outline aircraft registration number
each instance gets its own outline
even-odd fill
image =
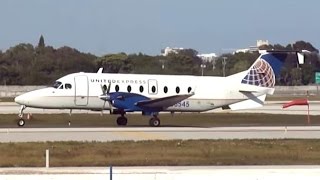
[[[189,107],[190,105],[189,101],[182,101],[174,105],[174,107]]]

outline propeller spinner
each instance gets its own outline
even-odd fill
[[[103,114],[103,110],[105,109],[105,105],[107,101],[109,104],[110,109],[110,113],[111,115],[113,111],[112,100],[110,98],[110,94],[111,84],[110,82],[108,86],[104,85],[101,85],[101,89],[103,94],[99,96],[100,99],[104,101],[103,108],[102,106],[101,114]]]

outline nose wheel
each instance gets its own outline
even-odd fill
[[[23,112],[26,108],[26,106],[25,105],[21,105],[18,116],[19,118],[18,122],[17,123],[18,126],[21,127],[25,125],[25,120],[23,118],[23,114],[24,116]]]
[[[25,125],[25,120],[21,118],[21,119],[18,120],[17,124],[20,128],[21,127]]]

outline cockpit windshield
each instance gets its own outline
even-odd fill
[[[62,84],[62,82],[58,81],[54,82],[54,83],[52,87],[56,89],[60,87]]]

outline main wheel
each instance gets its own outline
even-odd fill
[[[149,125],[153,127],[157,127],[160,126],[160,119],[156,118],[151,118],[149,122]]]
[[[128,118],[121,116],[117,118],[117,125],[120,126],[126,126],[127,124],[127,119]]]
[[[25,120],[23,119],[19,119],[17,123],[19,127],[20,126],[21,127],[25,125]]]

